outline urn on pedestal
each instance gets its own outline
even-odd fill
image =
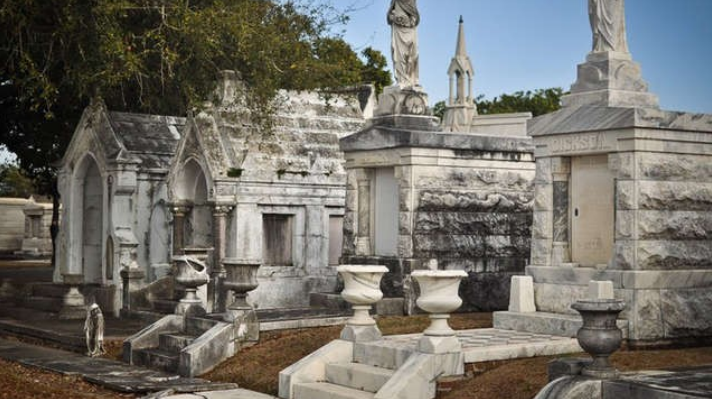
[[[596,299],[594,300],[580,300],[570,306],[581,314],[583,321],[583,327],[578,331],[577,336],[580,346],[593,357],[593,363],[583,369],[583,375],[600,379],[614,379],[620,374],[609,362],[610,355],[619,349],[622,341],[622,332],[617,325],[617,316],[626,306],[624,301],[615,299]]]
[[[416,301],[417,306],[430,314],[431,324],[425,331],[419,343],[418,349],[422,352],[431,354],[457,352],[461,350],[461,345],[454,332],[447,322],[451,312],[456,310],[462,305],[462,301],[458,294],[460,280],[468,276],[465,271],[443,270],[419,270],[413,272],[412,276],[419,284],[421,295]]]
[[[228,307],[222,319],[235,325],[235,340],[242,343],[247,342],[257,342],[259,339],[259,322],[254,307],[247,302],[247,294],[258,287],[257,272],[262,263],[258,260],[246,260],[242,259],[226,258],[222,262],[226,275],[222,283],[222,289],[233,292],[233,301]],[[229,294],[225,292],[225,298]]]
[[[175,312],[177,314],[189,316],[201,316],[205,315],[206,311],[200,299],[197,294],[198,287],[208,283],[209,279],[206,265],[202,262],[187,256],[175,256],[173,259],[176,274],[175,281],[185,289],[185,296],[181,299],[176,307]]]
[[[369,315],[372,305],[382,299],[383,294],[380,288],[380,283],[384,274],[388,272],[388,268],[384,266],[364,265],[344,265],[337,268],[344,281],[344,289],[340,295],[351,304],[354,311],[354,316],[348,320],[341,334],[341,339],[357,342],[364,342],[377,340],[381,338],[382,334],[376,325],[376,321]]]

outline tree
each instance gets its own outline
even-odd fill
[[[444,101],[440,101],[435,103],[432,109],[433,115],[437,117],[442,121],[443,119],[446,108],[446,102]]]
[[[251,105],[263,111],[278,88],[307,89],[329,88],[360,83],[366,79],[379,81],[373,73],[378,66],[376,53],[365,55],[365,64],[343,39],[329,33],[330,24],[345,19],[336,9],[306,0],[201,0],[182,1],[162,0],[4,0],[0,7],[0,142],[17,155],[20,167],[38,183],[40,192],[54,194],[56,210],[58,204],[53,165],[63,154],[81,114],[91,97],[98,93],[113,110],[176,115],[184,115],[188,110],[200,105],[212,92],[218,71],[228,69],[237,70],[252,89]]]
[[[562,88],[549,88],[547,89],[538,89],[534,91],[518,91],[512,94],[503,94],[490,100],[484,100],[482,95],[477,98],[478,114],[494,114],[520,112],[531,112],[534,117],[555,111],[561,108],[561,98],[564,93]]]
[[[391,74],[387,69],[387,59],[380,51],[376,50],[371,47],[366,47],[361,54],[366,61],[361,70],[361,75],[365,83],[373,83],[375,86],[377,95],[381,93],[385,87],[392,85],[392,79]]]
[[[6,197],[27,198],[34,193],[34,182],[17,166],[9,164],[0,164],[0,197]]]

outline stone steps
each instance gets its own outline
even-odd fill
[[[177,371],[179,363],[179,352],[168,351],[158,348],[152,348],[150,349],[145,349],[136,351],[137,359],[139,360],[138,364],[146,366],[153,369],[156,369],[172,373]]]
[[[166,351],[175,352],[180,352],[184,348],[192,343],[197,338],[194,336],[179,334],[160,334],[159,337],[159,348]]]
[[[293,398],[297,399],[373,399],[375,395],[374,393],[359,390],[329,383],[318,382],[316,383],[298,383],[293,386],[294,392]]]
[[[63,284],[45,283],[40,283],[36,284],[32,284],[31,292],[32,296],[43,297],[57,298],[61,299],[66,293],[69,289],[69,287]]]
[[[338,385],[354,389],[375,393],[393,376],[394,372],[393,370],[356,363],[335,363],[326,365],[326,374],[327,382]]]
[[[186,318],[185,325],[185,330],[183,334],[193,336],[199,336],[209,330],[219,322],[217,321],[204,318],[194,318],[190,317]]]
[[[24,299],[23,302],[24,307],[44,312],[53,313],[57,313],[61,310],[63,303],[62,298],[42,296],[31,296]]]
[[[354,344],[354,348],[353,361],[357,363],[393,370],[400,368],[415,351],[415,348],[401,346],[391,344],[386,341],[382,340],[380,341]]]

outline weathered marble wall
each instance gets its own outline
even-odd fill
[[[422,261],[437,260],[439,268],[446,269],[466,270],[469,274],[468,280],[461,285],[461,295],[464,300],[463,309],[487,311],[506,308],[509,294],[508,283],[512,275],[522,273],[530,255],[534,171],[522,163],[503,161],[480,161],[472,163],[469,168],[455,167],[427,166],[414,168],[414,198],[412,231],[413,243],[413,257]]]

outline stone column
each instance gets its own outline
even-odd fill
[[[553,191],[553,230],[552,265],[561,265],[571,262],[570,239],[569,200],[569,183],[571,170],[569,157],[557,157],[552,159]]]
[[[186,216],[189,211],[189,207],[184,204],[176,204],[171,207],[171,211],[173,215],[173,255],[181,254],[185,245],[184,239],[185,225],[185,220]]]
[[[640,241],[639,222],[640,215],[639,206],[639,178],[636,166],[637,162],[636,153],[616,153],[609,155],[609,167],[613,170],[615,177],[615,229],[613,262],[610,267],[614,269],[633,270],[637,269],[638,246]]]
[[[535,195],[532,232],[531,261],[531,265],[547,266],[552,264],[553,223],[553,185],[552,162],[551,158],[540,157],[536,159]]]
[[[211,281],[208,287],[208,295],[213,305],[212,310],[215,313],[221,313],[225,311],[226,307],[226,295],[220,288],[223,281],[226,275],[226,271],[222,262],[225,257],[226,249],[226,219],[233,206],[220,205],[216,205],[213,209],[213,240],[214,248],[211,275]]]
[[[358,219],[357,232],[356,255],[367,256],[372,254],[371,241],[370,235],[371,229],[370,223],[371,219],[371,180],[368,171],[362,169],[357,171],[358,191]]]
[[[143,288],[144,284],[145,273],[140,267],[136,260],[137,255],[136,251],[136,247],[134,247],[130,254],[131,260],[129,264],[120,270],[120,274],[122,281],[122,307],[120,313],[122,317],[129,317],[133,306],[131,299],[132,295],[131,294]]]

